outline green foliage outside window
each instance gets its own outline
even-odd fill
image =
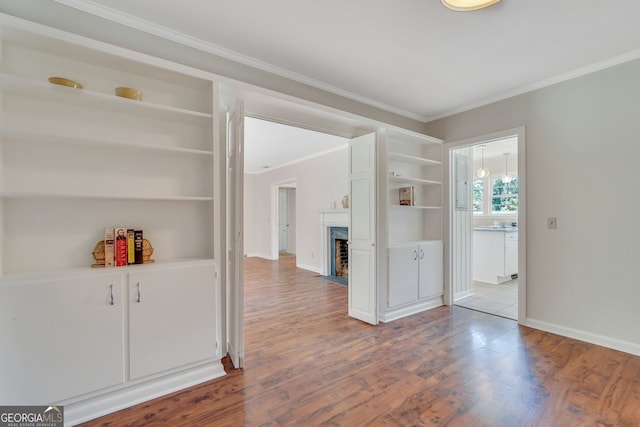
[[[492,213],[496,213],[517,212],[518,208],[518,179],[514,178],[509,182],[505,182],[500,178],[493,180],[492,190],[491,209]],[[474,212],[475,210],[475,183],[474,185]]]
[[[484,187],[484,180],[481,179],[473,181],[473,213],[483,213],[483,209]]]

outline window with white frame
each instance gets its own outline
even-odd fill
[[[518,207],[518,179],[515,177],[505,181],[501,177],[499,178],[492,179],[491,213],[494,214],[513,213],[517,213]]]
[[[516,176],[507,181],[503,181],[502,177],[495,178],[489,177],[484,178],[478,178],[473,181],[473,211],[474,215],[487,215],[516,214],[518,210],[518,180]]]
[[[484,204],[484,199],[485,179],[474,179],[473,182],[473,214],[481,214],[485,213]]]

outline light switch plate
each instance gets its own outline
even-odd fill
[[[548,217],[547,223],[548,229],[556,229],[557,227],[557,218],[555,217]]]

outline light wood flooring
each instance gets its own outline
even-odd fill
[[[286,257],[277,262],[254,259],[246,260],[246,367],[242,370],[230,370],[227,376],[88,422],[85,426],[372,426],[636,426],[640,425],[640,357],[519,326],[515,321],[458,307],[442,307],[376,327],[348,318],[347,313],[347,287],[322,279],[313,273],[295,268],[295,257]]]

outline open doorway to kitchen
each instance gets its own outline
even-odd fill
[[[451,229],[451,295],[453,304],[478,311],[518,320],[521,302],[520,294],[523,288],[519,253],[519,238],[523,231],[520,221],[523,203],[522,178],[523,174],[519,167],[524,153],[520,153],[520,134],[506,134],[467,143],[451,150],[451,193],[452,206],[450,219]]]

